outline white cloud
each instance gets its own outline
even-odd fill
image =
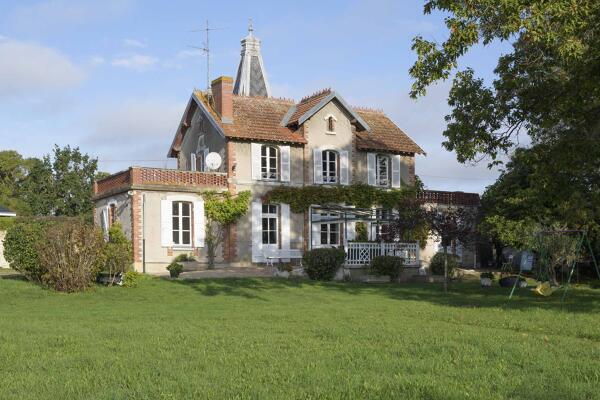
[[[65,55],[54,49],[37,44],[8,39],[3,39],[0,43],[0,97],[28,94],[48,90],[61,90],[75,86],[85,78],[84,72]]]
[[[141,48],[145,48],[148,47],[147,43],[144,42],[136,39],[132,39],[128,38],[123,40],[123,45],[127,47]]]
[[[121,67],[131,69],[137,71],[143,71],[148,69],[154,66],[158,61],[158,59],[147,55],[134,54],[134,55],[127,57],[114,59],[111,64],[117,67]]]
[[[43,0],[32,4],[18,5],[8,16],[8,21],[13,28],[20,31],[34,32],[38,32],[50,30],[59,30],[74,26],[78,26],[104,20],[123,16],[133,8],[136,0],[105,0],[101,1],[91,0]]]
[[[104,64],[106,60],[101,56],[94,56],[90,58],[89,63],[90,65],[94,66],[98,66]]]

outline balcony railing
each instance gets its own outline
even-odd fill
[[[378,256],[385,255],[398,256],[404,259],[404,265],[410,267],[419,267],[420,248],[418,242],[414,243],[358,242],[349,242],[346,247],[346,258],[345,265],[358,267],[370,264],[371,260]]]

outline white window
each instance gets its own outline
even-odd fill
[[[279,162],[278,158],[278,151],[277,147],[264,145],[261,148],[261,179],[266,180],[277,180],[279,176],[278,169]]]
[[[340,243],[340,223],[321,223],[320,226],[321,245],[338,246]],[[335,218],[337,214],[324,213],[320,215],[322,219]]]
[[[278,205],[262,204],[262,245],[277,245],[278,241]]]
[[[191,246],[192,244],[192,202],[174,201],[172,204],[172,241],[175,246]]]
[[[378,186],[390,186],[390,168],[391,160],[388,155],[379,155],[379,153],[376,157],[376,182]]]
[[[336,183],[339,181],[338,170],[338,165],[339,157],[337,152],[330,150],[326,150],[322,152],[322,169],[323,183]]]
[[[390,210],[386,209],[377,209],[375,213],[377,222],[375,226],[375,240],[379,241],[383,240],[384,241],[390,241],[390,220],[392,215]]]

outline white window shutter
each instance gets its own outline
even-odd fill
[[[252,180],[261,180],[261,145],[257,143],[251,143],[251,152],[252,174]]]
[[[290,208],[289,204],[285,204],[281,203],[280,206],[280,216],[281,220],[280,224],[281,230],[281,249],[285,251],[290,250]],[[289,259],[283,259],[284,262],[289,262]]]
[[[376,184],[376,154],[374,153],[367,153],[367,165],[368,181],[368,185],[375,186]]]
[[[161,233],[161,247],[170,247],[173,245],[172,240],[172,202],[168,200],[161,200],[161,227],[160,225]]]
[[[400,188],[401,184],[401,175],[400,171],[401,161],[401,156],[399,155],[395,155],[393,156],[392,157],[392,166],[391,170],[392,184],[392,188]]]
[[[345,237],[345,242],[354,241],[356,237],[356,223],[354,220],[355,216],[351,215],[353,216],[349,216],[350,222],[347,218],[346,222],[345,233],[344,231]],[[352,206],[353,209],[356,206]]]
[[[190,156],[190,171],[196,171],[196,155],[195,153],[191,153]]]
[[[321,243],[321,238],[320,234],[321,234],[320,214],[315,213],[311,210],[312,225],[311,236],[311,242],[312,248],[316,248],[320,247]]]
[[[193,223],[194,227],[194,243],[195,247],[205,247],[205,222],[204,201],[195,201],[193,204],[194,215],[194,219]]]
[[[281,181],[286,182],[290,182],[290,146],[279,146],[280,156],[280,171]]]
[[[348,185],[349,183],[349,176],[350,172],[349,168],[348,151],[340,151],[339,153],[340,165],[340,183],[343,185]]]
[[[251,215],[252,221],[252,262],[258,263],[260,262],[264,262],[264,256],[262,252],[262,201],[253,201],[252,204],[252,211]]]
[[[108,234],[109,226],[108,216],[109,210],[109,206],[106,206],[102,208],[101,213],[101,225],[103,233],[105,240],[108,240],[109,236]]]
[[[313,151],[314,169],[314,183],[317,184],[323,183],[323,175],[322,154],[322,150],[320,149],[314,149]]]
[[[208,155],[210,151],[209,148],[204,148],[203,151],[203,160],[202,167],[203,171],[201,172],[207,172],[206,161],[207,155]]]

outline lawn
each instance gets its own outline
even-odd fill
[[[563,308],[559,296],[544,300],[521,291],[515,300],[507,302],[507,291],[500,288],[483,289],[474,283],[455,283],[447,295],[436,285],[370,285],[251,279],[230,279],[187,282],[148,278],[132,289],[99,287],[87,293],[67,295],[51,292],[19,280],[0,279],[0,399],[35,398],[71,399],[298,398],[390,398],[462,399],[469,398],[585,399],[600,398],[600,290],[581,287],[574,290]]]

